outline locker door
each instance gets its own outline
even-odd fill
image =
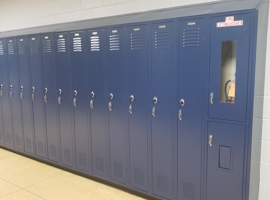
[[[59,150],[60,146],[59,141],[59,120],[58,116],[57,97],[57,90],[56,79],[54,59],[54,51],[53,47],[54,42],[52,34],[41,35],[42,51],[42,61],[44,84],[43,93],[43,99],[45,107],[46,119],[47,140],[48,154],[48,159],[55,162],[59,162],[60,160]]]
[[[8,56],[8,61],[10,80],[10,85],[13,85],[13,97],[11,100],[12,109],[13,127],[14,134],[15,140],[15,148],[21,151],[24,151],[24,135],[23,131],[22,112],[20,96],[20,81],[19,70],[18,55],[18,51],[16,48],[16,40],[15,38],[11,38],[7,40]]]
[[[240,125],[234,125],[211,122],[208,125],[208,135],[209,139],[208,152],[207,182],[207,200],[242,200],[243,180],[244,158],[245,127]]]
[[[57,81],[57,87],[58,95],[57,102],[58,100],[60,127],[61,149],[62,163],[70,167],[74,167],[75,156],[74,153],[74,142],[73,124],[72,111],[71,80],[70,65],[69,61],[68,42],[68,33],[62,33],[60,34],[55,34],[56,51],[55,56],[56,73]]]
[[[27,38],[25,37],[21,37],[17,39],[18,56],[19,66],[20,81],[22,90],[21,91],[21,103],[22,107],[23,125],[25,144],[25,151],[26,153],[35,154],[35,145],[34,131],[32,103],[31,94],[32,94],[31,85],[30,71],[29,58],[29,52]]]
[[[152,107],[152,171],[153,175],[152,179],[153,183],[153,193],[163,198],[172,199],[173,159],[173,110],[176,97],[176,83],[175,79],[176,73],[174,58],[173,31],[173,23],[169,22],[159,23],[151,25],[151,29],[152,69],[151,89]]]
[[[246,121],[246,110],[248,85],[249,53],[250,23],[250,14],[245,14],[242,15],[215,17],[211,19],[211,55],[210,72],[209,117],[238,121]],[[225,27],[232,23],[233,26]]]
[[[11,105],[10,100],[12,96],[11,89],[10,91],[9,74],[8,63],[3,58],[2,60],[3,64],[7,63],[5,64],[7,65],[3,65],[1,76],[2,77],[1,84],[3,85],[2,90],[2,98],[3,112],[4,132],[5,146],[12,148],[14,147],[13,138],[13,133],[12,114]],[[13,55],[17,55],[16,54],[15,40],[10,38],[7,42],[8,52],[8,56]],[[18,58],[15,56],[14,59]]]
[[[45,117],[43,99],[43,86],[42,65],[41,52],[40,41],[40,37],[38,36],[29,36],[28,41],[30,49],[30,62],[31,84],[31,88],[32,90],[31,97],[33,105],[34,124],[34,128],[36,148],[36,155],[46,159],[47,155],[46,136]]]
[[[1,41],[3,45],[3,52],[1,56],[0,54],[0,67],[1,71],[0,76],[0,83],[2,106],[4,127],[4,131],[5,145],[8,147],[12,148],[14,147],[13,138],[13,133],[12,114],[10,99],[12,94],[11,93],[9,79],[9,72],[7,59],[6,46],[6,42],[3,38]],[[13,48],[13,52],[15,51]]]
[[[2,94],[2,89],[4,88],[0,87],[0,144],[1,146],[4,145],[4,128],[3,115]],[[6,48],[5,46],[5,42],[3,40],[5,39],[0,39],[0,57],[4,56],[7,52],[5,48]],[[3,68],[1,64],[0,67],[1,72]],[[2,84],[2,78],[1,76],[0,85]]]
[[[206,66],[204,64],[204,43],[203,39],[204,35],[204,19],[189,19],[191,20],[180,21],[177,30],[179,37],[179,58],[178,98],[178,193],[178,199],[186,199],[199,200],[201,193],[200,189],[201,177],[201,170],[202,166],[201,163],[202,155],[201,151],[202,131],[202,119],[203,115],[202,104],[203,100],[202,95],[203,90],[208,85],[204,85],[203,76],[204,70]]]
[[[107,146],[106,139],[106,116],[107,102],[105,97],[104,84],[104,69],[103,65],[104,45],[104,31],[100,30],[90,30],[88,33],[87,44],[90,44],[90,48],[88,49],[87,62],[88,83],[89,87],[88,95],[91,117],[92,149],[93,174],[106,178],[107,174],[107,156],[106,152]]]
[[[88,129],[88,122],[89,118],[88,114],[89,112],[88,107],[89,109],[88,97],[89,99],[88,92],[88,88],[86,74],[86,51],[85,44],[86,46],[85,37],[85,32],[81,31],[76,32],[69,33],[69,38],[70,48],[70,57],[72,81],[73,103],[74,123],[76,147],[76,165],[78,169],[85,171],[89,171],[89,147],[90,149],[89,142],[90,135]]]
[[[110,145],[110,167],[111,179],[118,182],[122,183],[126,183],[126,145],[125,122],[126,116],[125,97],[126,99],[125,92],[124,69],[124,65],[123,61],[124,57],[123,40],[123,28],[111,28],[106,30],[106,60],[105,58],[106,87],[107,91],[106,96],[108,98],[107,105],[108,106]]]
[[[128,96],[126,97],[126,101],[129,101],[129,105],[126,111],[127,113],[129,111],[128,123],[129,127],[130,159],[130,170],[131,186],[141,190],[147,191],[148,177],[148,125],[149,91],[149,82],[148,47],[147,43],[148,31],[147,32],[148,27],[145,25],[139,25],[135,26],[128,27],[126,39],[127,39],[127,47],[126,45],[127,57],[126,57],[128,72]]]

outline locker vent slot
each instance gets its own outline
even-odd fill
[[[66,52],[66,42],[64,38],[59,38],[57,41],[58,52],[60,53],[61,52]]]
[[[32,150],[32,142],[30,138],[26,138],[26,147],[28,150]]]
[[[183,199],[188,200],[195,200],[195,185],[190,183],[183,183],[182,188],[182,195]]]
[[[51,53],[51,41],[49,40],[44,40],[43,43],[43,53]]]
[[[18,135],[17,134],[15,139],[16,141],[16,145],[21,147],[22,146],[21,141],[21,137]]]
[[[57,149],[55,145],[50,144],[50,155],[56,158],[57,156]]]
[[[79,165],[82,166],[87,166],[87,158],[86,154],[80,152],[79,155]]]
[[[73,38],[73,51],[76,52],[81,52],[82,50],[82,44],[81,37],[77,37]]]
[[[103,158],[97,156],[96,159],[96,169],[100,171],[104,171],[104,162]]]
[[[131,50],[139,50],[143,49],[143,38],[142,34],[138,33],[132,33],[131,36],[130,40],[131,39],[130,43],[131,47]]]
[[[38,44],[37,40],[31,40],[30,43],[30,53],[33,54],[38,53]]]
[[[38,140],[37,149],[38,147],[38,152],[43,154],[44,152],[44,147],[43,142],[39,141]]]
[[[134,170],[134,182],[141,185],[144,185],[144,171],[142,169],[136,168]]]
[[[114,162],[114,175],[121,178],[123,177],[123,168],[122,164],[118,162]]]
[[[0,43],[0,55],[4,55],[4,50],[2,40]]]
[[[14,43],[8,43],[8,53],[9,55],[13,55],[15,52],[14,47]]]
[[[25,54],[26,52],[26,45],[24,41],[20,41],[18,44],[19,52],[19,54]]]
[[[168,191],[168,178],[164,176],[158,175],[157,178],[157,190],[159,190],[159,191],[167,193]]]
[[[64,151],[64,160],[70,162],[71,162],[71,151],[69,149],[65,148]]]
[[[100,51],[100,37],[98,36],[92,36],[91,35],[90,40],[91,51]]]
[[[120,40],[119,35],[110,35],[110,51],[115,51],[120,50]]]
[[[200,29],[198,28],[194,28],[192,29],[183,29],[183,45],[184,49],[186,47],[199,47],[200,43]]]
[[[11,143],[11,135],[8,131],[6,134],[6,139],[7,143]]]
[[[159,49],[168,48],[169,46],[169,33],[167,32],[155,32],[155,49]]]

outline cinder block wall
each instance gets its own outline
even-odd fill
[[[23,0],[0,0],[0,32],[59,23],[104,17],[151,10],[176,7],[179,6],[222,1],[222,0]],[[261,39],[257,48],[259,57],[257,62],[255,92],[254,115],[252,149],[251,182],[250,200],[270,200],[270,34],[268,18],[269,18],[268,10],[269,6],[269,0],[263,0],[265,1],[262,7],[265,11],[259,20],[259,35]],[[223,0],[224,1],[234,1],[232,0]],[[266,35],[268,39],[266,42]]]

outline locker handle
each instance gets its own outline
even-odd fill
[[[209,146],[212,147],[213,145],[213,135],[210,134],[209,137]]]
[[[23,100],[23,92],[21,92],[20,95],[20,99]]]
[[[182,110],[179,110],[179,112],[178,117],[181,122],[182,120]]]
[[[2,92],[3,84],[1,84],[0,87],[1,91],[0,89],[0,95],[2,98],[3,94],[3,90]]]
[[[213,100],[214,98],[214,93],[211,93],[210,96],[210,104],[214,104]]]
[[[58,99],[58,103],[60,106],[61,102],[61,96],[59,96]]]
[[[154,106],[152,109],[152,116],[155,117],[156,115],[156,110]]]
[[[44,102],[47,103],[47,95],[45,93],[44,98]]]
[[[35,102],[35,94],[33,92],[31,96],[33,102],[34,100]]]
[[[94,107],[94,101],[92,100],[90,100],[90,108],[93,109]]]
[[[129,106],[129,113],[132,114],[133,112],[133,108],[131,103]]]
[[[73,102],[74,107],[78,106],[77,105],[77,99],[75,98],[74,97]]]
[[[109,102],[108,108],[109,106],[109,111],[112,111],[112,102]]]
[[[13,85],[10,85],[10,93],[9,93],[11,100],[13,97],[13,90],[12,92],[13,88]]]

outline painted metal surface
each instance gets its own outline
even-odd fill
[[[71,86],[73,106],[74,120],[74,131],[75,135],[76,147],[76,165],[79,170],[89,171],[89,162],[91,158],[89,154],[90,152],[91,146],[89,142],[90,137],[89,128],[89,111],[88,107],[89,103],[88,99],[89,87],[87,83],[86,62],[87,51],[86,50],[86,39],[84,31],[77,31],[69,33],[69,43],[71,74],[71,79],[72,81]]]
[[[160,22],[151,25],[151,76],[152,74],[151,83],[151,97],[153,98],[152,107],[152,118],[151,122],[152,136],[152,175],[153,193],[163,198],[172,199],[173,187],[172,182],[173,184],[173,115],[176,96],[176,72],[174,52],[174,40],[173,42],[174,35],[173,22]]]
[[[205,52],[204,54],[205,48],[204,40],[205,32],[205,23],[204,19],[190,19],[179,22],[177,28],[177,35],[179,39],[178,69],[179,73],[178,78],[178,114],[181,113],[181,119],[178,115],[178,190],[179,200],[182,196],[185,199],[199,200],[201,195],[201,176],[202,162],[201,164],[202,156],[202,137],[203,132],[202,128],[203,114],[203,110],[204,70],[206,67],[204,64]],[[188,171],[192,171],[192,173],[187,173]]]
[[[148,26],[139,24],[128,27],[126,35],[126,47],[127,55],[126,60],[128,72],[128,77],[127,81],[128,89],[127,95],[125,100],[129,103],[125,112],[129,112],[128,121],[129,141],[130,179],[132,187],[142,190],[146,192],[148,189],[148,167],[149,163],[148,146],[149,141],[148,136],[148,124],[149,120],[148,116],[149,110],[149,68],[150,70],[148,59],[149,55],[148,40]]]
[[[21,98],[22,110],[24,134],[25,144],[25,152],[29,153],[30,154],[35,154],[35,146],[34,129],[33,108],[31,96],[32,92],[31,87],[30,66],[29,59],[29,46],[26,37],[19,37],[17,40],[18,56],[19,64],[20,84],[23,88],[23,90],[22,94],[23,98]]]
[[[42,64],[41,49],[40,36],[29,36],[28,38],[29,52],[29,58],[31,78],[31,96],[33,107],[34,124],[34,128],[36,148],[36,155],[43,158],[47,158],[47,145],[46,128],[45,113],[43,101],[43,83]]]
[[[58,94],[57,100],[59,109],[59,122],[60,132],[61,154],[61,160],[64,165],[71,167],[75,167],[74,137],[72,109],[71,81],[71,75],[69,57],[69,46],[68,42],[69,42],[67,33],[60,33],[55,35],[55,64],[57,83],[57,88],[54,88],[57,90]]]
[[[106,126],[107,95],[105,95],[104,78],[104,67],[103,63],[104,53],[104,41],[105,39],[104,32],[101,28],[96,30],[89,30],[87,37],[92,42],[86,42],[90,45],[87,49],[87,84],[89,85],[89,89],[86,94],[89,105],[87,106],[86,110],[90,110],[91,118],[91,122],[90,129],[91,127],[92,145],[92,168],[93,174],[99,176],[103,178],[107,177],[108,156],[108,152],[109,146],[107,141],[108,139],[106,132],[107,131]]]
[[[58,114],[57,97],[56,72],[55,73],[54,55],[55,51],[53,34],[45,34],[41,35],[42,55],[42,64],[43,72],[44,86],[42,89],[43,102],[44,102],[46,117],[47,144],[48,154],[48,159],[55,162],[60,162],[60,154],[59,121]]]

